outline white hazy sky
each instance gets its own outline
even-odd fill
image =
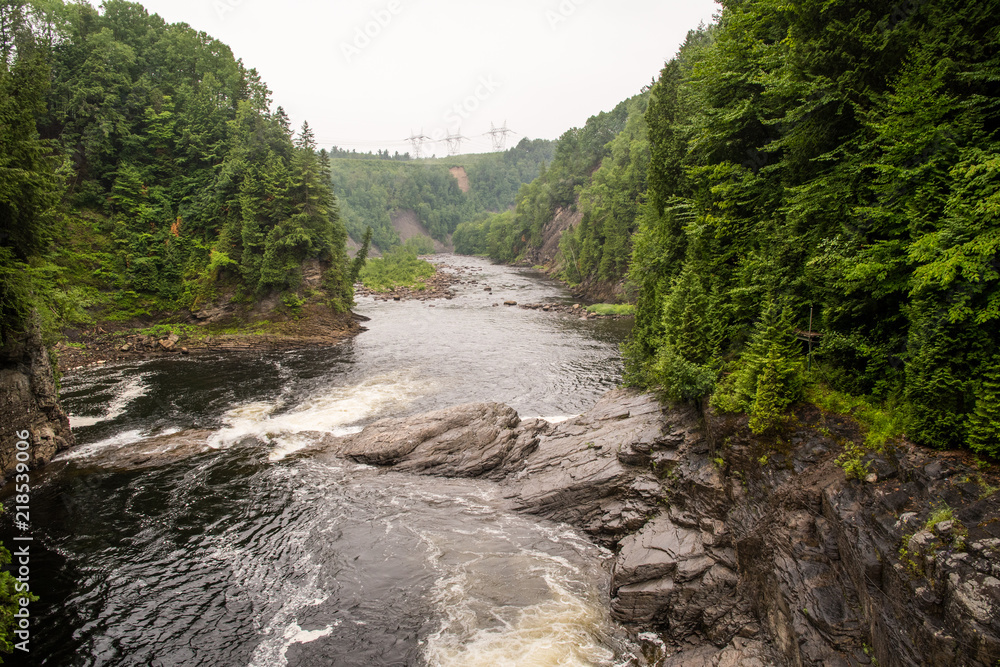
[[[515,132],[507,146],[523,137],[552,139],[641,90],[677,50],[688,30],[711,21],[718,5],[712,0],[508,0],[504,3],[469,0],[380,0],[311,2],[306,0],[139,0],[169,22],[184,22],[225,42],[248,67],[255,67],[273,91],[274,104],[284,106],[296,127],[308,119],[321,146],[337,145],[358,150],[410,150],[406,138],[419,131],[438,140],[451,131],[469,137],[461,152],[490,151],[489,126],[505,123]],[[425,153],[447,154],[447,144],[435,143]]]

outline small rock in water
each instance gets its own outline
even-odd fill
[[[182,347],[181,350],[180,349],[182,355],[189,355],[189,349],[185,347]]]

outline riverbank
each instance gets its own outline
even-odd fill
[[[314,303],[303,306],[297,314],[272,314],[273,320],[231,318],[213,322],[200,323],[188,321],[173,322],[157,320],[122,322],[103,322],[90,328],[64,331],[66,339],[54,345],[58,370],[62,372],[99,364],[198,354],[203,351],[234,350],[274,350],[334,346],[364,331],[361,323],[368,319],[350,312],[338,313],[323,305]]]

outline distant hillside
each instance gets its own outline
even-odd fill
[[[449,245],[451,235],[460,223],[514,207],[520,186],[536,178],[554,154],[554,141],[523,139],[517,146],[503,153],[469,155],[423,160],[347,157],[334,157],[331,161],[331,183],[340,203],[340,211],[350,236],[356,243],[361,241],[367,228],[372,227],[374,247],[385,251],[405,240],[393,222],[394,215],[402,211],[411,211],[430,236],[445,246]]]
[[[548,265],[571,283],[587,283],[601,293],[607,293],[625,275],[631,251],[629,238],[635,230],[637,201],[645,188],[645,170],[649,159],[644,118],[649,93],[644,93],[618,104],[611,112],[603,112],[588,119],[583,127],[570,129],[557,140],[552,162],[535,180],[520,189],[515,209],[461,224],[454,235],[456,250],[461,253],[487,255],[496,261]]]

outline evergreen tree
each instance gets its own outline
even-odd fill
[[[746,348],[740,358],[737,369],[722,383],[712,402],[724,411],[753,411],[759,391],[760,381],[769,364],[774,365],[779,382],[769,380],[765,385],[765,405],[769,411],[773,405],[790,405],[801,398],[804,385],[802,370],[801,355],[791,322],[790,311],[787,306],[783,308],[773,299],[765,305]]]
[[[783,421],[783,416],[792,399],[792,392],[789,386],[789,376],[792,370],[782,357],[778,345],[773,344],[763,362],[750,411],[749,429],[756,434],[762,434],[775,430]]]
[[[363,241],[361,246],[351,265],[349,276],[349,280],[352,285],[356,283],[361,272],[365,265],[370,249],[373,232],[371,228],[368,228],[365,233]]]
[[[286,136],[290,137],[292,133],[290,120],[282,106],[279,105],[274,114],[274,119],[281,130]]]
[[[974,411],[970,414],[968,428],[968,446],[975,452],[995,458],[1000,458],[1000,355],[994,357],[982,380],[977,395]]]

